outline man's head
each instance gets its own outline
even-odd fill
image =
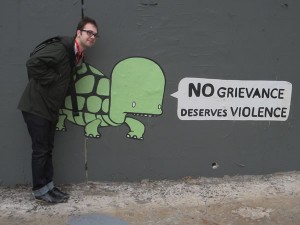
[[[86,48],[91,47],[95,44],[96,38],[98,38],[98,27],[96,21],[88,17],[84,17],[78,24],[76,32],[76,39],[82,50],[85,50]]]

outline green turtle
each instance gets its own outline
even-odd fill
[[[84,126],[85,136],[87,137],[100,138],[99,128],[109,126],[118,126],[125,124],[129,127],[128,138],[138,139],[143,140],[145,128],[143,123],[132,117],[132,114],[144,116],[148,117],[157,116],[162,114],[162,107],[165,84],[165,77],[163,72],[159,65],[150,59],[139,57],[132,57],[123,60],[116,64],[112,72],[111,79],[102,74],[99,70],[84,62],[77,70],[75,77],[75,86],[79,115],[75,117],[72,112],[71,95],[67,95],[63,106],[59,111],[59,119],[55,129],[62,131],[66,131],[65,119],[79,126]]]

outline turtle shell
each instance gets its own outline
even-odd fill
[[[110,80],[105,75],[95,68],[87,63],[83,63],[78,68],[77,66],[76,73],[73,77],[75,84],[76,96],[78,107],[79,112],[86,113],[90,113],[100,115],[107,115],[109,110],[110,88]],[[64,109],[72,110],[72,105],[70,93],[66,97],[64,105]]]

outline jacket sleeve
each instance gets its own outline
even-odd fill
[[[52,43],[47,46],[39,51],[28,60],[26,64],[29,79],[34,79],[39,83],[42,85],[49,85],[54,81],[58,79],[61,75],[59,72],[58,67],[59,69],[59,63],[61,63],[66,56],[67,54],[64,46],[60,43]]]

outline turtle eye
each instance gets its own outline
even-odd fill
[[[160,103],[158,106],[158,109],[161,109],[162,107]]]
[[[134,100],[132,103],[132,107],[135,108],[136,104],[136,102]]]

